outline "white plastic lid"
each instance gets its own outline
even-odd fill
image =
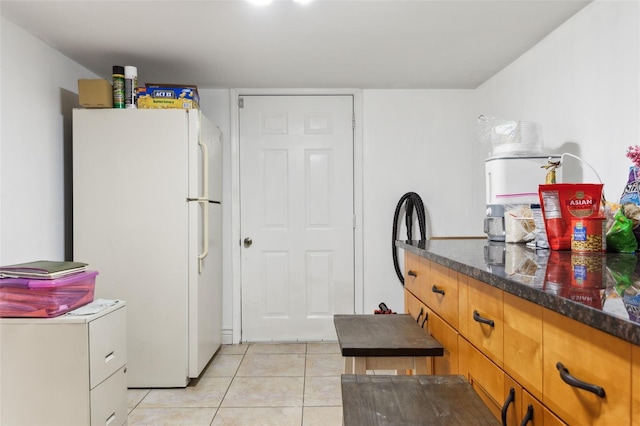
[[[137,67],[131,66],[126,66],[125,65],[124,70],[125,77],[136,76],[137,74]]]

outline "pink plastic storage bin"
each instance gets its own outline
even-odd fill
[[[4,278],[0,280],[0,317],[17,317],[48,318],[57,316],[87,304],[93,301],[97,271],[85,271],[76,274],[56,279]]]

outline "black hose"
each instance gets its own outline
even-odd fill
[[[397,249],[395,243],[397,238],[399,223],[399,218],[402,207],[406,202],[405,215],[405,222],[407,229],[407,239],[412,240],[413,215],[414,209],[417,215],[421,236],[421,240],[426,240],[426,222],[424,206],[422,200],[418,194],[413,192],[408,192],[401,197],[396,207],[393,221],[392,244],[392,253],[395,271],[402,285],[404,286],[404,277],[403,272],[399,267]]]

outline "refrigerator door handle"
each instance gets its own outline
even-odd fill
[[[207,144],[203,142],[203,141],[200,135],[198,137],[198,143],[202,149],[203,155],[203,179],[202,192],[201,199],[209,199],[209,153]]]
[[[209,233],[209,164],[209,152],[207,144],[203,140],[199,131],[198,136],[198,144],[202,151],[203,156],[202,167],[202,195],[197,198],[188,198],[188,201],[194,201],[199,203],[202,205],[203,213],[203,221],[202,232],[203,246],[202,251],[198,256],[198,270],[201,274],[204,259],[207,257],[209,250],[209,241],[208,237]]]
[[[203,247],[202,251],[198,257],[199,263],[199,273],[203,272],[202,271],[203,260],[207,257],[209,250],[209,237],[208,239],[209,231],[209,203],[207,199],[199,199],[198,202],[202,204],[203,210],[203,225],[202,229],[203,233],[202,237],[203,239]]]

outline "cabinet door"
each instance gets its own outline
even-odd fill
[[[523,415],[522,412],[522,406],[523,402],[522,398],[523,390],[519,384],[509,376],[505,374],[504,383],[504,393],[505,397],[502,408],[502,418],[503,426],[519,426]]]
[[[557,416],[547,409],[544,405],[525,390],[522,391],[522,405],[521,410],[523,414],[518,425],[527,426],[567,426],[566,423],[562,422]],[[528,421],[524,423],[524,417],[527,416]]]
[[[459,338],[459,345],[462,371],[467,377],[469,382],[480,397],[497,419],[501,419],[501,409],[506,398],[505,391],[504,375],[503,371],[463,338]]]
[[[458,293],[457,272],[453,271],[446,267],[434,262],[430,262],[430,287],[426,290],[429,294],[427,304],[432,309],[454,328],[458,328],[458,315],[459,310],[458,299]]]
[[[538,399],[542,400],[542,307],[505,292],[503,295],[504,299],[504,370]]]
[[[630,423],[631,408],[631,345],[627,342],[551,311],[543,308],[543,403],[564,421],[573,425],[625,425]],[[601,387],[604,391],[604,395],[598,395],[595,391],[585,390],[575,385],[565,383],[572,377],[592,387]],[[563,370],[565,379],[560,377]]]
[[[424,309],[419,299],[412,293],[405,288],[405,313],[411,315],[416,321],[422,310],[422,315],[424,315]]]
[[[640,347],[632,345],[632,370],[631,374],[632,384],[632,424],[636,425],[640,425]]]
[[[469,341],[490,358],[501,368],[503,363],[503,332],[504,328],[503,319],[503,292],[499,289],[486,284],[469,277],[468,282],[468,302],[467,321],[469,329],[467,337]]]
[[[458,365],[458,357],[459,353],[458,346],[458,333],[433,311],[427,309],[428,319],[428,330],[430,335],[443,345],[444,351],[444,355],[440,357],[433,357],[433,365],[434,369],[433,374],[440,375],[459,374]]]

